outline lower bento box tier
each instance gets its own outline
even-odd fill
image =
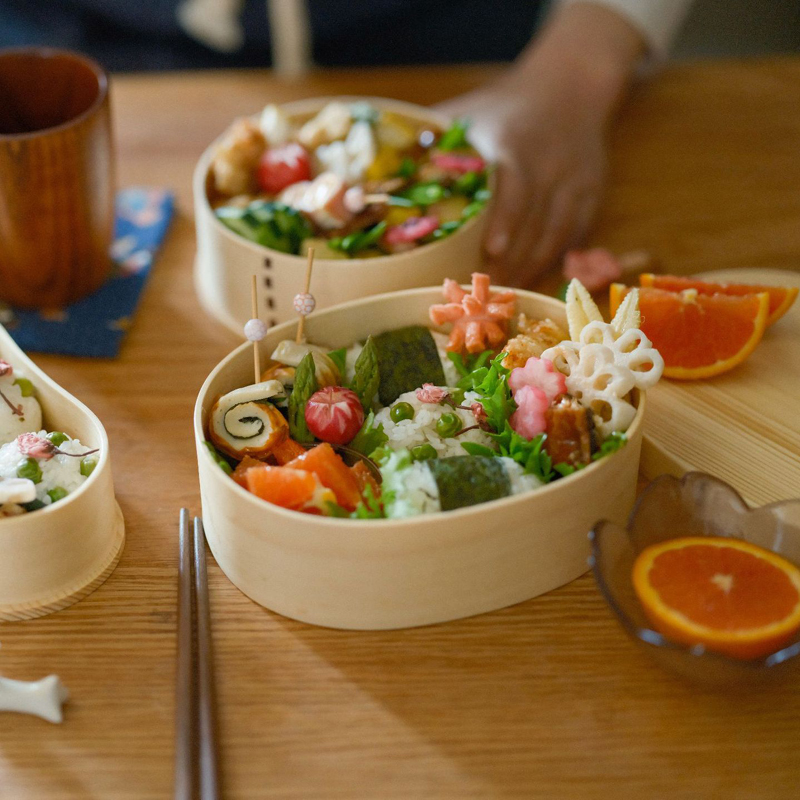
[[[567,477],[530,492],[443,513],[370,522],[298,514],[264,502],[235,483],[213,462],[204,445],[206,419],[217,396],[252,379],[252,350],[244,344],[213,370],[201,391],[194,411],[204,523],[211,550],[226,575],[251,599],[280,614],[314,624],[345,629],[392,629],[436,623],[494,610],[535,597],[575,579],[586,571],[589,550],[587,533],[599,518],[624,521],[633,505],[637,479],[645,399],[641,393],[635,418],[627,432],[627,444],[613,455]],[[393,293],[351,302],[310,315],[305,326],[308,339],[336,349],[369,335],[414,324],[428,325],[428,308],[442,298],[440,286]],[[519,290],[517,308],[532,318],[548,318],[565,325],[564,304],[552,298]],[[261,345],[265,359],[279,341],[294,336],[294,324],[288,323],[272,329]]]
[[[295,294],[301,292],[306,256],[283,253],[248,240],[229,229],[216,216],[208,197],[209,171],[223,135],[207,149],[196,166],[193,181],[193,190],[198,244],[195,265],[195,285],[204,308],[214,317],[238,334],[251,315],[250,279],[258,275],[262,318],[272,325],[297,317],[292,304]],[[366,296],[440,283],[447,277],[468,283],[471,273],[482,268],[481,244],[487,215],[481,211],[449,236],[405,252],[372,258],[327,259],[316,257],[311,288],[320,309]],[[338,98],[346,101],[367,100],[378,108],[444,129],[452,121],[430,109],[394,100],[370,98]],[[313,115],[325,106],[332,98],[318,98],[286,104],[281,108],[289,115],[303,118]]]

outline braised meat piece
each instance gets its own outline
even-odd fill
[[[544,446],[554,464],[564,463],[574,466],[590,463],[593,451],[596,447],[592,413],[572,397],[565,396],[545,411],[547,435]]]

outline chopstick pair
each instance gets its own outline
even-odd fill
[[[175,800],[219,800],[219,786],[213,666],[205,550],[205,537],[201,518],[195,517],[193,523],[193,536],[190,537],[188,509],[181,509],[179,537],[180,547],[179,572],[176,692],[176,727]]]

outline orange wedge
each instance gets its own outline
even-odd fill
[[[640,286],[658,288],[669,291],[678,292],[688,289],[694,289],[700,294],[706,295],[721,294],[736,296],[766,292],[769,294],[769,312],[767,322],[768,327],[781,318],[792,305],[797,297],[799,291],[798,287],[782,287],[721,282],[722,283],[707,282],[690,278],[668,275],[658,275],[647,273],[639,275]]]
[[[730,370],[745,360],[759,343],[766,328],[769,311],[769,294],[765,293],[740,296],[716,295],[704,295],[691,288],[678,293],[650,287],[641,287],[639,291],[639,306],[642,317],[641,328],[661,354],[665,362],[664,376],[672,378],[689,380],[715,376]],[[610,288],[610,303],[612,317],[630,289],[622,284],[612,284]]]
[[[652,545],[641,552],[634,563],[632,579],[635,591],[651,624],[666,637],[687,645],[703,644],[707,649],[739,659],[762,658],[776,651],[789,642],[800,628],[800,569],[774,553],[742,540],[711,537],[683,537]]]

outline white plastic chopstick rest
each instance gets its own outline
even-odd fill
[[[57,675],[50,675],[38,681],[32,682],[26,682],[0,677],[0,711],[9,711],[38,716],[52,723],[62,723],[62,705],[69,697],[68,691]]]

